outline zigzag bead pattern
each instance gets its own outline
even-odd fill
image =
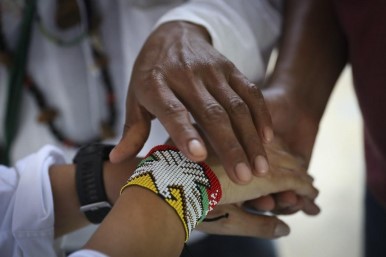
[[[122,188],[121,194],[126,187],[135,185],[146,188],[157,194],[171,206],[175,210],[182,222],[185,230],[187,240],[191,232],[206,216],[215,206],[220,201],[222,193],[220,184],[218,179],[208,165],[203,162],[196,163],[188,159],[175,147],[166,145],[161,145],[153,148],[143,160],[142,160],[133,174]]]

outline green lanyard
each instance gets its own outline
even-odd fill
[[[25,74],[32,31],[33,19],[36,12],[36,0],[27,0],[22,21],[20,37],[18,40],[16,51],[14,55],[13,62],[9,73],[10,75],[8,86],[8,93],[4,127],[5,140],[3,148],[1,152],[0,163],[7,165],[10,165],[10,154],[12,143],[17,133],[20,111],[20,107],[22,94],[22,90]]]

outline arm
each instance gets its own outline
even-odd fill
[[[316,192],[310,186],[308,176],[296,176],[302,171],[297,159],[286,153],[282,145],[275,141],[272,145],[267,145],[269,157],[275,162],[272,166],[270,176],[259,178],[254,178],[251,183],[244,187],[231,182],[223,169],[215,159],[213,151],[210,151],[208,162],[220,180],[220,182],[227,191],[221,202],[223,204],[239,202],[260,197],[275,191],[293,190],[298,196],[307,198],[312,201],[316,196]],[[59,236],[79,228],[89,223],[84,215],[79,210],[79,203],[75,186],[75,165],[54,165],[50,167],[50,178],[54,201],[55,219],[55,235]],[[118,164],[113,164],[109,162],[105,162],[103,171],[105,188],[110,203],[114,204],[118,196],[119,190],[122,185],[130,175],[139,161],[134,159]],[[231,230],[227,233],[233,233]],[[288,170],[296,170],[290,172]]]
[[[75,165],[71,164],[59,164],[57,165],[52,165],[49,170],[54,206],[54,212],[55,222],[54,226],[55,232],[55,237],[58,237],[87,225],[90,224],[85,215],[80,210],[80,205],[77,194],[75,180]],[[132,173],[139,161],[138,159],[133,159],[117,164],[112,164],[109,162],[105,162],[103,170],[104,183],[107,196],[110,203],[114,204],[118,197],[120,188]]]
[[[8,232],[9,237],[2,237],[0,241],[0,250],[5,253],[17,251],[28,253],[32,251],[47,256],[54,255],[53,242],[54,236],[59,236],[84,226],[89,223],[81,212],[75,187],[75,166],[71,164],[65,164],[61,152],[56,148],[47,145],[39,151],[17,162],[15,168],[0,166],[1,198],[2,207],[0,212],[3,231]],[[296,160],[284,156],[276,172],[272,172],[272,179],[268,176],[262,180],[256,181],[255,186],[261,186],[261,190],[256,187],[250,187],[241,188],[229,180],[222,168],[215,168],[216,173],[220,179],[225,193],[223,203],[228,203],[257,197],[264,194],[288,189],[293,190],[303,197],[313,201],[318,193],[306,174],[300,173],[284,172],[283,181],[280,182],[281,169],[296,169]],[[288,226],[276,219],[251,215],[230,206],[221,205],[225,207],[217,210],[221,212],[225,211],[230,213],[232,218],[228,219],[227,226],[220,223],[214,224],[206,231],[214,233],[261,236],[262,237],[276,237],[288,234]],[[133,213],[135,217],[129,220],[117,218],[107,219],[109,225],[103,226],[109,233],[97,237],[110,242],[110,238],[105,237],[116,233],[117,226],[126,232],[119,233],[116,242],[123,239],[118,237],[130,233],[136,233],[140,230],[131,230],[137,226],[141,220],[148,219],[159,222],[151,216],[166,206],[154,204],[158,210],[147,217],[141,212],[133,212],[143,208],[147,209],[154,200],[154,196],[144,193],[142,197],[140,190],[135,192],[135,197],[130,197],[121,204],[115,204],[111,216],[116,217],[123,216],[127,218],[126,213]],[[115,203],[122,185],[136,165],[136,161],[117,164],[106,162],[104,169],[104,182],[108,198],[111,203]],[[286,229],[279,229],[279,234],[272,233],[278,225]],[[173,215],[168,226],[174,227]],[[117,244],[114,249],[129,246]],[[29,237],[28,244],[22,243],[27,236]],[[170,249],[168,243],[165,241],[165,249]],[[257,226],[251,226],[247,224],[254,224]],[[154,236],[159,236],[155,231]],[[280,156],[282,151],[278,151]],[[248,219],[244,219],[247,215]]]
[[[271,113],[276,134],[280,135],[287,145],[292,153],[304,159],[306,168],[308,167],[319,124],[329,97],[337,79],[347,60],[347,52],[345,39],[340,29],[331,0],[293,1],[286,1],[284,29],[280,45],[278,59],[273,73],[267,84],[267,88],[264,92],[264,96]],[[291,213],[298,210],[298,199],[291,194],[286,193],[275,196],[278,209]]]
[[[240,186],[230,181],[221,167],[217,166],[211,171],[205,164],[194,163],[185,158],[176,148],[168,146],[157,146],[149,154],[139,165],[136,170],[123,189],[123,193],[107,217],[87,244],[85,248],[102,252],[110,256],[178,256],[182,249],[184,239],[191,229],[206,216],[206,210],[210,210],[217,204],[238,202],[264,194],[290,189],[314,201],[317,194],[316,189],[312,187],[312,180],[305,174],[285,170],[284,166],[291,167],[291,160],[284,160],[282,168],[278,170],[276,178],[254,178],[253,185],[249,186]],[[249,232],[256,229],[248,228],[248,224],[254,224],[253,215],[245,215],[240,217],[248,217],[248,223],[234,216],[237,212],[236,207],[224,207],[219,209],[215,209],[218,214],[224,211],[229,212],[234,224],[237,219],[238,226],[245,230],[242,235],[254,235]],[[288,227],[283,230],[284,222],[276,232],[274,224],[267,217],[265,226],[271,227],[271,236],[282,236],[289,232]],[[217,225],[206,227],[207,231],[223,233],[230,229],[232,222],[228,222],[228,226]],[[203,199],[209,200],[206,208]],[[219,181],[222,189],[217,185]]]
[[[110,256],[139,256],[144,257],[149,256],[179,256],[182,250],[184,242],[185,232],[178,217],[172,209],[154,193],[139,187],[128,187],[119,198],[114,207],[88,242],[84,247],[102,252]]]
[[[302,128],[307,126],[297,126],[293,123],[299,122],[313,124],[317,126],[323,114],[326,105],[335,83],[347,61],[347,52],[345,40],[337,19],[332,0],[314,0],[310,1],[304,0],[291,0],[285,2],[284,27],[279,49],[279,54],[273,74],[268,82],[266,95],[270,102],[269,107],[274,119],[275,130],[282,135],[291,132],[290,127]],[[310,154],[303,153],[308,162]],[[314,143],[310,137],[309,148]],[[288,114],[292,114],[288,118],[284,118]],[[295,121],[290,121],[295,117]]]
[[[203,161],[208,155],[202,138],[194,127],[189,116],[189,112],[204,131],[231,179],[237,183],[246,183],[250,181],[252,172],[257,175],[267,172],[268,168],[265,151],[262,143],[271,141],[273,137],[270,117],[259,89],[252,81],[261,80],[265,70],[264,59],[259,49],[258,34],[255,25],[261,23],[257,1],[244,1],[240,2],[217,0],[215,1],[193,1],[171,12],[161,19],[161,24],[149,37],[137,58],[130,83],[127,99],[125,131],[120,142],[110,155],[111,161],[116,162],[135,154],[141,149],[149,133],[151,119],[155,117],[160,120],[179,149],[193,161]],[[272,38],[271,42],[264,44],[272,46],[275,36],[270,34],[266,38]],[[267,4],[264,0],[258,2]]]

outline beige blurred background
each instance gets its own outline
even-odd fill
[[[283,218],[291,227],[291,234],[287,237],[277,240],[280,257],[340,257],[344,256],[357,257],[361,256],[362,246],[362,211],[364,172],[362,122],[352,84],[351,70],[348,66],[342,74],[330,100],[325,114],[323,117],[310,167],[310,173],[314,176],[316,186],[321,190],[317,201],[323,210],[317,217],[309,217],[301,213]]]

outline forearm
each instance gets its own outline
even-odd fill
[[[71,164],[65,164],[61,165],[52,165],[49,172],[54,203],[54,207],[55,223],[54,227],[55,231],[55,238],[90,224],[85,215],[80,210],[80,205],[76,189],[75,170],[75,165]],[[108,199],[111,204],[114,204],[118,197],[120,188],[135,169],[138,162],[135,158],[134,160],[125,162],[121,164],[112,164],[109,162],[105,162],[103,171],[105,188]]]
[[[144,257],[149,256],[180,256],[184,242],[185,234],[182,224],[175,211],[164,201],[158,196],[149,190],[139,187],[129,187],[124,191],[112,210],[91,238],[84,248],[96,250],[111,256],[139,256]],[[110,239],[106,243],[106,235]]]
[[[207,211],[211,211],[221,199],[221,195],[225,202],[240,202],[245,198],[277,191],[291,189],[298,190],[313,199],[316,197],[317,191],[312,187],[308,178],[306,183],[299,178],[305,174],[294,175],[294,171],[285,172],[281,170],[278,175],[264,180],[270,185],[259,189],[258,183],[242,187],[230,182],[227,176],[218,177],[225,171],[216,168],[215,174],[206,164],[192,162],[174,147],[165,145],[153,148],[147,156],[138,166],[136,170],[122,189],[122,193],[115,204],[112,210],[89,241],[83,248],[94,250],[112,256],[179,256],[183,246],[184,239],[187,240],[192,229],[206,217]],[[251,191],[248,193],[244,192],[235,197],[236,190]],[[238,212],[232,212],[232,220],[236,216]],[[278,180],[286,181],[281,186]],[[284,174],[289,175],[283,179]]]
[[[327,102],[336,81],[347,60],[347,50],[345,41],[334,12],[334,8],[330,0],[289,0],[285,2],[285,15],[283,33],[279,49],[279,54],[277,62],[269,84],[272,87],[284,88],[291,101],[295,103],[300,109],[308,112],[315,120],[319,121],[322,115]]]

